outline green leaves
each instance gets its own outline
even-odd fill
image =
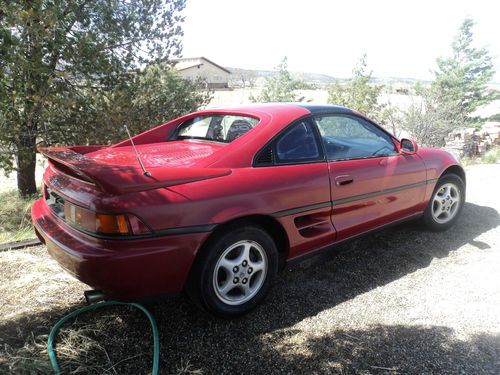
[[[369,117],[376,119],[379,117],[383,107],[379,104],[378,99],[383,87],[382,85],[377,85],[369,84],[373,73],[367,71],[367,67],[366,54],[364,54],[356,66],[353,70],[353,77],[348,79],[345,85],[341,85],[338,81],[328,87],[328,103],[348,107],[356,110],[364,114]]]
[[[266,83],[258,97],[251,95],[249,99],[253,102],[297,102],[302,101],[305,99],[297,95],[295,91],[303,87],[304,87],[304,82],[293,78],[288,69],[287,57],[285,57],[276,68],[277,74],[266,79]]]
[[[48,108],[49,116],[47,120],[57,132],[47,133],[44,141],[49,144],[63,143],[68,144],[109,144],[124,138],[123,125],[126,123],[132,133],[138,133],[184,114],[194,111],[207,104],[211,98],[211,93],[203,89],[202,82],[185,80],[167,63],[149,65],[141,71],[133,71],[126,74],[115,87],[104,90],[100,87],[94,87],[85,85],[74,90],[64,88]],[[69,108],[65,111],[57,111],[62,107]]]
[[[461,121],[460,115],[456,102],[444,99],[441,92],[430,87],[424,87],[417,83],[414,89],[416,96],[413,96],[411,104],[407,110],[403,112],[401,124],[403,128],[410,132],[412,137],[421,144],[427,146],[439,147],[444,146],[446,137],[454,128],[456,123]]]

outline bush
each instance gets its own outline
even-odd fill
[[[482,163],[490,164],[494,164],[495,163],[500,162],[500,147],[494,147],[483,155],[481,159]]]

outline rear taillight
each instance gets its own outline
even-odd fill
[[[138,218],[130,214],[118,214],[100,213],[92,211],[66,201],[64,203],[64,217],[67,222],[73,226],[92,233],[115,235],[133,235],[149,233],[150,231],[148,227]]]

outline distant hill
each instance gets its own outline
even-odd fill
[[[245,69],[230,67],[224,67],[232,73],[230,80],[233,86],[242,86],[244,79],[245,85],[252,84],[256,86],[262,86],[265,82],[265,78],[272,76],[277,73],[276,71],[266,70],[259,70]],[[340,78],[318,73],[298,72],[291,72],[294,77],[302,80],[310,84],[314,84],[320,86],[326,86],[337,81],[341,83],[346,81],[346,78]],[[387,85],[401,85],[405,86],[412,85],[419,81],[425,84],[431,81],[420,80],[412,78],[388,77],[373,77],[371,81],[375,83]]]
[[[230,80],[235,84],[240,86],[243,81],[244,80],[259,86],[265,82],[265,78],[273,76],[277,71],[265,70],[256,70],[228,67],[224,67],[232,73]],[[345,79],[337,78],[324,74],[300,72],[291,72],[294,77],[302,80],[308,83],[322,86],[330,84],[336,81],[345,81]]]

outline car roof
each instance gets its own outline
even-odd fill
[[[210,112],[214,111],[221,112],[237,112],[252,113],[256,114],[261,113],[267,113],[273,115],[282,113],[294,108],[300,107],[311,113],[320,113],[331,112],[351,114],[356,112],[346,107],[336,105],[318,104],[302,103],[255,103],[243,105],[231,106],[225,106],[203,110],[203,112]]]
[[[331,105],[313,104],[306,103],[302,104],[297,104],[308,110],[312,113],[332,112],[343,113],[348,113],[350,114],[355,112],[349,108],[341,106],[335,105]]]

